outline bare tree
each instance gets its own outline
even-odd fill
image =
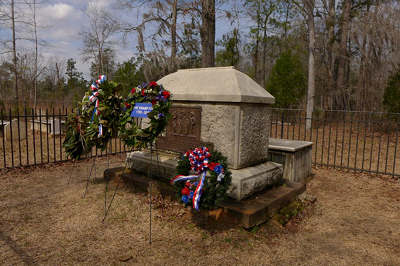
[[[37,86],[38,68],[38,39],[37,30],[36,11],[36,0],[33,0],[33,22],[34,32],[35,50],[35,57],[34,80],[34,107],[36,110],[37,104]]]
[[[12,35],[12,45],[14,70],[14,74],[15,80],[14,86],[16,95],[16,100],[17,104],[19,103],[18,86],[18,79],[17,64],[16,45],[15,26],[15,11],[14,0],[11,0],[11,15]]]
[[[87,14],[89,18],[89,28],[82,32],[81,33],[83,39],[84,47],[82,53],[84,60],[92,60],[96,62],[97,66],[97,74],[100,75],[104,70],[103,61],[103,57],[105,49],[110,49],[112,44],[110,39],[113,34],[119,29],[119,25],[115,19],[106,11],[99,8],[96,4],[92,3],[89,7]]]
[[[150,10],[142,15],[141,21],[136,25],[132,25],[128,23],[122,23],[126,25],[121,28],[126,33],[137,32],[138,36],[139,49],[139,53],[142,54],[145,52],[145,45],[143,39],[143,32],[147,24],[157,24],[157,30],[151,38],[155,39],[157,36],[162,37],[165,35],[169,35],[169,44],[171,48],[170,62],[168,68],[170,73],[177,70],[177,38],[179,38],[177,31],[177,22],[179,14],[182,9],[179,0],[168,0],[164,1],[154,0],[150,0],[146,3],[150,6]],[[127,0],[121,3],[123,7],[136,8],[144,3],[142,1],[134,0]],[[156,51],[160,47],[154,47]]]

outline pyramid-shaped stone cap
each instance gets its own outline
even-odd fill
[[[179,70],[160,79],[158,83],[163,85],[167,89],[171,91],[174,101],[190,101],[213,102],[253,103],[268,104],[272,104],[276,101],[274,97],[247,75],[231,67],[213,67],[209,68],[203,68]]]

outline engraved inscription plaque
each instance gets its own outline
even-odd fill
[[[185,152],[189,149],[200,146],[201,144],[200,136],[201,132],[201,107],[195,107],[173,106],[170,110],[171,114],[171,118],[168,123],[165,134],[159,137],[157,143],[157,148],[167,150],[178,152]]]

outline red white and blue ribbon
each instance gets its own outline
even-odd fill
[[[100,113],[100,111],[98,109],[99,105],[99,101],[98,97],[100,93],[99,85],[106,81],[106,76],[104,75],[100,75],[98,80],[97,81],[92,83],[91,86],[92,94],[89,98],[89,100],[91,103],[95,103],[95,107],[92,116],[91,121],[93,121],[94,117],[94,115],[98,116]],[[99,125],[99,135],[97,136],[102,136],[103,134],[103,128],[101,122]]]
[[[212,170],[218,174],[218,181],[221,181],[224,176],[224,171],[222,167],[219,163],[209,163],[209,159],[211,156],[211,154],[206,146],[201,148],[196,148],[185,153],[185,156],[188,157],[191,166],[191,170],[193,170],[197,175],[190,175],[186,176],[182,175],[178,175],[171,180],[173,184],[180,181],[187,181],[195,179],[200,179],[193,195],[192,201],[194,209],[199,210],[199,205],[205,181],[207,170]]]

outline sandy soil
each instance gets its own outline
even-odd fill
[[[318,200],[304,210],[303,214],[290,222],[286,227],[281,227],[272,221],[248,231],[235,227],[228,227],[221,230],[206,229],[196,226],[186,215],[187,211],[178,204],[158,198],[154,200],[152,242],[149,246],[149,220],[148,195],[132,193],[131,188],[124,186],[118,192],[108,217],[103,224],[105,185],[101,178],[102,172],[107,166],[106,157],[97,161],[96,181],[89,185],[86,197],[82,198],[86,183],[87,174],[91,165],[90,161],[80,162],[75,166],[71,163],[21,170],[2,171],[0,175],[0,264],[8,265],[36,264],[59,265],[93,264],[182,265],[231,265],[235,264],[250,265],[373,265],[400,265],[400,184],[398,180],[326,169],[314,169],[315,176],[308,184],[307,192]],[[113,157],[110,167],[121,166],[123,158]],[[111,183],[107,198],[111,198],[115,183]],[[71,182],[67,184],[71,173]]]

